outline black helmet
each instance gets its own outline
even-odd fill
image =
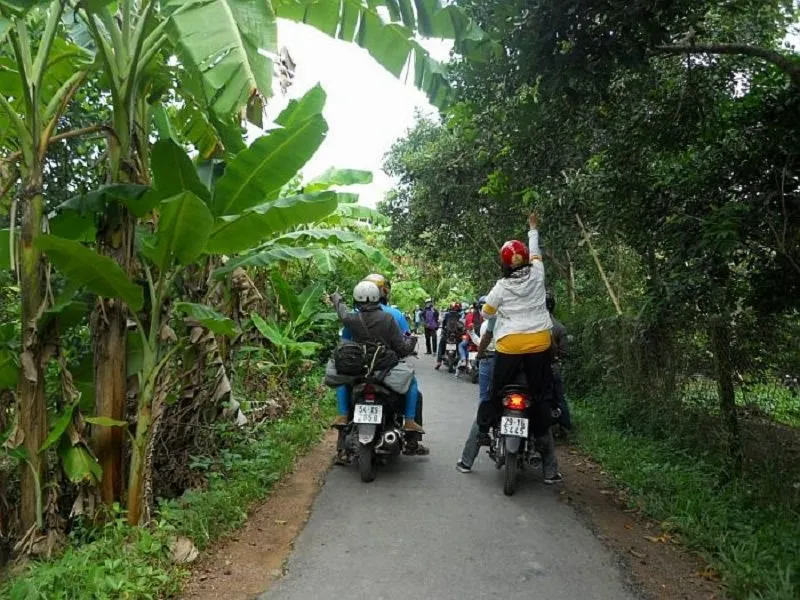
[[[552,313],[555,309],[556,303],[555,297],[549,290],[546,294],[546,307],[548,311]]]

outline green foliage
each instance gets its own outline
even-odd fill
[[[251,505],[266,496],[280,479],[291,470],[295,458],[310,448],[323,434],[335,410],[329,394],[321,400],[317,384],[321,374],[314,372],[293,382],[294,407],[282,419],[243,430],[219,424],[219,434],[225,441],[225,449],[219,456],[198,458],[194,463],[205,470],[208,480],[208,488],[188,492],[178,499],[162,502],[159,507],[159,517],[153,528],[132,528],[122,519],[113,520],[98,530],[90,530],[83,540],[79,529],[73,533],[74,541],[63,555],[51,561],[35,561],[21,574],[0,586],[0,594],[13,600],[90,598],[100,600],[123,597],[158,598],[178,594],[184,571],[169,562],[169,542],[177,535],[189,536],[200,549],[241,525]]]
[[[719,571],[731,597],[737,599],[766,598],[780,600],[795,598],[800,591],[800,574],[797,570],[797,540],[800,535],[800,520],[796,513],[779,504],[762,505],[753,501],[753,497],[761,494],[759,479],[719,483],[720,475],[725,469],[725,458],[708,451],[684,448],[674,442],[658,441],[619,428],[616,398],[596,397],[575,404],[580,445],[616,477],[619,484],[632,492],[636,505],[648,516],[663,522],[666,528],[679,534],[688,547],[702,553],[713,567]]]

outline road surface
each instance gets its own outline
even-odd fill
[[[353,600],[466,599],[632,600],[636,597],[626,586],[616,561],[567,504],[559,503],[559,488],[542,485],[539,473],[523,472],[516,495],[509,498],[502,494],[502,474],[482,451],[471,474],[460,474],[454,467],[475,413],[478,386],[443,372],[433,371],[432,357],[424,356],[414,363],[425,400],[424,426],[431,456],[419,458],[402,457],[392,465],[378,467],[376,480],[368,485],[360,482],[356,467],[334,467],[315,502],[310,520],[298,539],[287,566],[287,575],[259,598],[271,600],[325,600],[332,597]]]

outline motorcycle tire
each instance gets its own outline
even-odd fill
[[[505,458],[505,478],[503,491],[506,496],[511,496],[516,492],[519,472],[518,466],[518,457],[517,453],[508,453]]]
[[[375,477],[375,465],[374,442],[360,445],[358,455],[359,473],[362,482],[367,483],[374,481]]]

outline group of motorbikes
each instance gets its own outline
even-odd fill
[[[352,417],[349,425],[339,431],[338,449],[357,463],[362,482],[372,482],[375,478],[377,465],[387,463],[397,458],[409,447],[417,442],[413,435],[403,431],[404,397],[388,388],[377,375],[362,380],[353,387],[352,402]],[[528,467],[536,468],[541,465],[542,455],[533,437],[530,410],[532,406],[531,397],[523,377],[515,383],[504,388],[502,392],[502,411],[497,422],[490,429],[487,443],[489,456],[498,470],[505,468],[503,491],[507,496],[516,493],[519,472]],[[450,372],[458,374],[458,339],[446,339],[444,358]],[[478,370],[477,347],[469,339],[470,344],[468,365],[460,365],[461,372],[471,377],[476,383]]]

